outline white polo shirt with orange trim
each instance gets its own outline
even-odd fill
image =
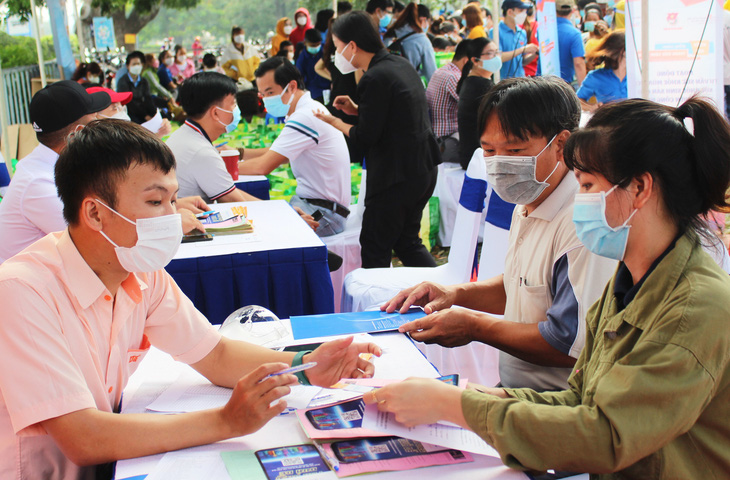
[[[200,361],[217,345],[221,337],[163,269],[149,274],[130,274],[113,297],[76,249],[69,232],[65,231],[47,235],[24,251],[0,265],[0,304],[3,310],[0,320],[0,472],[1,479],[82,479],[94,477],[94,467],[79,468],[66,458],[40,424],[45,420],[88,408],[109,412],[118,411],[121,394],[129,378],[152,345],[172,355],[176,360],[190,364]]]

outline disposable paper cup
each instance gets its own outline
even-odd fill
[[[239,179],[239,175],[238,164],[239,158],[239,154],[238,150],[225,150],[220,153],[225,163],[227,171],[228,171],[234,181]]]

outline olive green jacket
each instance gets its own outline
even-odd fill
[[[472,391],[462,393],[462,407],[469,426],[498,450],[504,463],[512,468],[540,471],[551,469],[590,473],[596,479],[711,479],[730,478],[730,279],[690,235],[685,235],[648,276],[635,297],[623,311],[619,311],[613,294],[615,278],[610,281],[601,298],[588,313],[585,346],[569,379],[569,391],[538,393],[528,389],[506,390],[514,398],[502,399]]]

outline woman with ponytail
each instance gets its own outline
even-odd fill
[[[592,473],[591,479],[694,479],[727,478],[730,465],[730,278],[706,253],[702,244],[714,244],[702,219],[710,209],[728,209],[726,194],[730,181],[730,126],[709,102],[692,97],[677,109],[636,98],[599,108],[585,129],[573,134],[566,143],[564,157],[580,183],[572,214],[578,237],[592,253],[621,261],[615,274],[586,317],[586,343],[569,380],[568,391],[539,393],[526,389],[461,390],[434,380],[413,379],[379,389],[364,397],[367,403],[378,402],[380,409],[396,413],[396,419],[408,425],[447,420],[474,430],[500,453],[502,460],[512,468],[540,471],[551,469]]]
[[[479,138],[480,134],[477,124],[478,110],[482,98],[494,84],[492,77],[494,73],[499,71],[501,67],[501,59],[498,54],[498,47],[492,40],[482,37],[468,40],[467,53],[468,59],[462,71],[462,75],[456,89],[459,95],[458,114],[459,150],[458,155],[459,162],[465,171],[474,152],[480,145]]]

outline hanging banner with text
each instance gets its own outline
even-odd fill
[[[551,75],[560,76],[560,70],[559,49],[557,27],[555,0],[538,0],[537,5],[537,13],[540,67],[542,76]]]
[[[650,2],[648,16],[641,9],[641,0],[626,0],[626,46],[628,93],[629,97],[642,97],[642,75],[649,75],[649,100],[675,107],[696,93],[709,98],[715,103],[719,111],[724,111],[722,21],[723,23],[722,0],[666,0]],[[649,21],[649,72],[641,72],[642,20]]]

